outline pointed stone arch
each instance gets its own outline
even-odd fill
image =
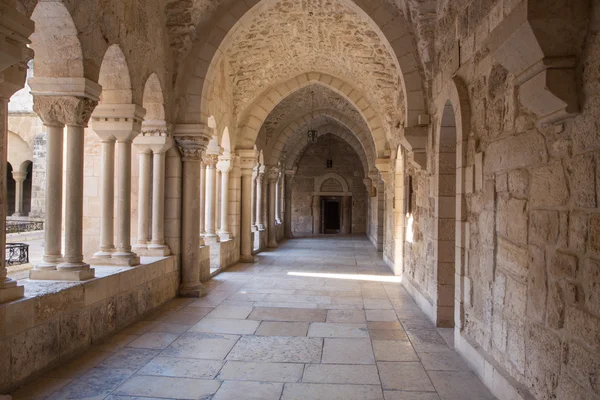
[[[102,93],[100,97],[101,104],[132,104],[132,87],[130,73],[126,58],[118,44],[114,44],[109,46],[104,56],[100,69],[99,78],[98,82],[102,87]]]
[[[328,173],[314,179],[314,192],[317,193],[321,192],[321,189],[323,185],[327,180],[332,179],[338,182],[342,188],[342,193],[346,194],[350,193],[348,184],[344,178],[340,175],[336,173]]]
[[[148,78],[144,86],[142,105],[146,112],[146,121],[165,121],[165,101],[163,93],[162,85],[156,73],[152,73]]]
[[[35,30],[31,37],[31,47],[35,53],[34,61],[36,77],[64,78],[81,78],[85,77],[84,68],[84,57],[76,26],[70,13],[63,3],[59,1],[44,1],[37,4],[30,18],[35,22]]]
[[[178,117],[178,121],[192,123],[206,123],[208,107],[204,104],[210,97],[208,92],[215,78],[219,58],[231,34],[262,9],[277,0],[249,0],[244,2],[233,1],[224,3],[218,7],[210,23],[198,29],[197,38],[179,75],[175,89],[182,105]],[[345,4],[372,21],[375,31],[384,41],[393,55],[401,72],[402,87],[404,91],[406,115],[405,127],[418,126],[418,116],[427,113],[426,96],[423,67],[420,61],[417,45],[412,28],[397,6],[385,0],[343,0]]]
[[[314,84],[321,84],[340,94],[357,109],[370,130],[378,157],[385,157],[387,148],[388,139],[377,109],[372,106],[372,102],[351,84],[329,74],[317,73],[305,73],[279,84],[269,89],[259,96],[259,100],[250,105],[242,115],[238,124],[238,131],[237,148],[251,148],[255,141],[262,125],[270,113],[282,100],[301,88]]]

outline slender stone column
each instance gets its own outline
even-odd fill
[[[170,254],[170,248],[165,244],[164,233],[165,191],[165,171],[166,153],[173,145],[173,138],[168,127],[164,121],[143,122],[142,133],[135,138],[134,145],[147,154],[140,155],[140,208],[144,210],[138,214],[138,230],[143,230],[144,234],[138,242],[135,249],[138,254],[144,256],[166,256]],[[152,238],[148,239],[148,215],[150,211],[150,168],[152,168]]]
[[[27,68],[26,62],[33,57],[33,52],[25,46],[30,42],[27,38],[34,32],[34,23],[29,19],[4,2],[0,7],[0,44],[0,187],[0,303],[11,301],[23,297],[24,293],[24,286],[18,286],[17,282],[7,277],[7,271],[5,263],[5,258],[7,203],[6,185],[8,145],[8,103],[12,95],[24,86]]]
[[[115,141],[114,137],[102,138],[101,186],[101,222],[100,231],[101,241],[99,251],[94,254],[94,258],[110,258],[115,249],[114,244],[114,168],[115,146]]]
[[[183,297],[200,297],[206,294],[206,290],[200,281],[201,275],[201,261],[199,257],[200,239],[199,232],[200,200],[200,180],[199,173],[202,154],[209,140],[208,128],[201,125],[177,125],[175,129],[175,139],[182,155],[183,169],[183,186],[182,213],[181,264],[182,278],[179,293]]]
[[[15,181],[15,211],[12,216],[23,216],[23,189],[25,178],[26,180],[27,172],[13,171],[12,176]]]
[[[268,205],[268,248],[276,248],[278,245],[276,235],[276,210],[277,188],[277,182],[279,178],[280,173],[280,169],[277,167],[271,167],[268,171],[269,198]]]
[[[36,265],[33,270],[45,270],[43,269],[55,270],[62,257],[62,221],[63,169],[63,147],[64,125],[60,125],[57,121],[52,122],[45,119],[40,104],[46,98],[40,97],[38,98],[34,97],[34,105],[37,114],[41,117],[45,124],[47,130],[46,181],[45,202],[46,206],[44,230],[44,253],[42,263]],[[55,123],[57,125],[49,125]]]
[[[218,155],[206,155],[203,160],[206,166],[206,194],[205,217],[205,238],[208,239],[217,237],[215,227],[215,216],[216,206],[215,202],[216,176],[216,166],[218,159]]]
[[[72,274],[72,279],[79,280],[94,278],[94,271],[83,260],[83,191],[84,169],[84,130],[93,110],[98,102],[88,98],[70,97],[65,102],[65,117],[67,128],[66,192],[66,199],[65,211],[66,215],[65,226],[65,251],[62,262],[57,267],[57,271]]]
[[[164,148],[163,151],[153,153],[153,193],[152,197],[153,201],[152,214],[152,237],[151,244],[147,245],[149,249],[166,249],[164,237],[165,183],[165,159],[168,148]]]
[[[258,230],[263,230],[265,229],[263,221],[263,185],[265,173],[265,165],[260,165],[257,170],[256,185],[256,220],[255,224]]]
[[[219,235],[221,228],[221,173],[215,165],[215,187],[214,191],[215,201],[215,231],[219,237]]]
[[[277,179],[275,183],[275,221],[277,225],[281,224],[280,214],[281,202],[281,198],[280,194],[281,192],[280,188],[281,184],[281,174],[280,174]]]
[[[228,152],[219,157],[217,167],[221,174],[221,183],[220,187],[221,191],[221,210],[220,215],[221,219],[219,236],[222,241],[231,239],[231,234],[228,221],[229,213],[229,180],[230,172],[233,167],[233,159],[230,153]]]
[[[145,110],[141,107],[134,104],[100,104],[94,111],[92,118],[92,126],[97,135],[103,139],[103,165],[102,227],[102,250],[89,260],[91,265],[124,265],[131,266],[140,264],[139,256],[131,250],[131,165],[132,141],[140,132]],[[114,182],[115,168],[114,145],[115,139],[117,150],[117,207],[116,246],[113,245],[114,241]]]
[[[118,220],[117,235],[116,252],[112,254],[112,258],[128,259],[128,265],[138,265],[140,262],[139,256],[131,251],[131,167],[132,161],[131,157],[132,149],[132,137],[121,139],[117,141],[118,152],[118,175],[119,173],[118,185],[117,222]]]
[[[200,216],[199,220],[200,226],[200,235],[205,235],[205,210],[206,188],[206,170],[205,166],[203,162],[201,162],[200,167],[200,193],[199,197],[200,201]]]
[[[240,239],[240,261],[246,263],[254,262],[254,258],[252,254],[252,230],[251,226],[252,222],[252,198],[251,194],[252,188],[253,170],[255,166],[258,154],[256,150],[239,150],[241,173],[241,216]]]
[[[320,196],[314,194],[313,199],[312,209],[313,219],[313,235],[317,235],[321,233],[321,213],[320,206],[321,208],[320,200]]]
[[[139,178],[138,201],[138,222],[137,243],[134,247],[137,252],[142,249],[146,249],[150,240],[149,231],[150,201],[151,179],[151,166],[152,152],[148,145],[140,145],[134,143],[139,150]]]
[[[256,215],[257,205],[257,184],[256,180],[258,175],[258,166],[253,168],[251,179],[252,177],[251,186],[251,228],[253,232],[258,229],[256,223],[257,219]]]

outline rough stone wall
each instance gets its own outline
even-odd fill
[[[307,148],[298,165],[298,170],[294,178],[292,190],[292,234],[297,235],[310,235],[313,231],[313,212],[312,208],[315,180],[328,173],[336,173],[345,179],[352,194],[352,233],[366,233],[366,190],[363,183],[362,167],[360,165],[360,160],[350,145],[331,135],[325,135],[316,144]],[[330,142],[333,162],[333,168],[327,169],[325,163],[329,149]]]
[[[433,99],[441,95],[452,82],[452,50],[459,39],[461,65],[456,76],[466,85],[471,109],[471,130],[466,138],[464,180],[466,222],[463,226],[466,246],[463,298],[462,335],[498,364],[537,399],[596,399],[600,394],[597,375],[600,368],[600,243],[599,173],[598,162],[600,143],[596,130],[600,97],[598,90],[598,71],[600,63],[600,44],[597,25],[593,25],[578,69],[582,92],[582,114],[557,126],[538,126],[536,117],[520,104],[514,77],[495,61],[484,45],[489,33],[517,5],[518,1],[451,1],[438,3],[438,21],[436,29]],[[412,175],[416,202],[412,225],[413,242],[406,244],[405,275],[431,303],[435,303],[435,188],[431,183],[437,163],[430,147],[428,169],[419,171],[409,168],[408,173]],[[433,122],[429,136],[440,122],[443,110],[432,107]]]

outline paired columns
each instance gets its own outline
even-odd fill
[[[265,172],[266,168],[265,165],[258,165],[256,173],[256,200],[255,204],[256,208],[256,218],[255,225],[257,228],[257,230],[264,230],[265,228],[263,221],[264,221],[263,214],[263,185],[265,177]]]
[[[94,277],[94,271],[88,264],[83,262],[82,240],[83,235],[84,130],[96,106],[101,89],[99,85],[84,78],[65,78],[64,82],[42,78],[31,78],[30,83],[34,97],[34,110],[43,121],[48,130],[47,153],[45,245],[43,262],[35,266],[30,272],[30,279],[51,280],[86,280]],[[64,126],[67,126],[66,161],[65,236],[64,253],[61,255],[62,217],[63,132]],[[60,96],[45,93],[66,93]]]
[[[131,156],[133,139],[140,133],[145,110],[135,104],[105,104],[97,107],[93,115],[93,129],[101,139],[102,145],[101,180],[101,241],[99,250],[89,262],[94,265],[136,265],[140,263],[139,256],[131,251],[131,177],[132,161]],[[115,142],[117,153],[117,233],[116,247],[114,242],[115,156]]]
[[[216,231],[216,207],[217,199],[216,195],[217,177],[217,172],[216,167],[218,160],[218,154],[206,154],[203,159],[206,169],[205,179],[206,181],[205,204],[205,232],[204,237],[206,242],[215,243],[219,241]]]
[[[179,293],[181,297],[200,297],[206,294],[206,289],[202,284],[199,257],[199,250],[201,242],[199,233],[200,211],[200,170],[202,158],[202,154],[206,147],[210,138],[209,129],[202,125],[177,125],[175,131],[175,140],[182,155],[183,171],[182,228],[181,249],[182,247],[181,264],[182,278]]]
[[[259,153],[255,150],[239,150],[241,173],[241,218],[240,241],[240,261],[247,263],[255,262],[252,253],[252,209],[253,175]]]
[[[164,233],[165,193],[165,170],[166,152],[173,146],[174,142],[165,121],[155,121],[151,123],[144,123],[142,127],[142,135],[137,136],[133,143],[139,151],[139,183],[138,206],[138,229],[137,242],[134,248],[137,253],[143,256],[166,256],[170,254],[170,248],[165,244]],[[152,215],[152,227],[149,226],[150,215]]]
[[[32,21],[3,2],[0,6],[0,27],[3,33],[0,37],[0,136],[3,140],[0,140],[0,303],[11,301],[23,297],[25,289],[15,281],[7,277],[5,258],[7,203],[6,181],[8,135],[8,103],[12,95],[24,86],[27,68],[26,63],[32,56],[32,51],[25,46],[31,42],[27,38],[33,33],[34,25]]]

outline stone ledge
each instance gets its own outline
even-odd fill
[[[143,257],[141,266],[134,267],[96,267],[96,277],[84,282],[46,281],[31,281],[26,279],[18,282],[25,287],[25,298],[0,305],[0,354],[10,359],[11,363],[0,363],[0,393],[10,391],[35,375],[56,366],[58,362],[82,352],[93,344],[135,322],[142,316],[176,296],[179,282],[179,273],[176,267],[175,256],[167,257]]]

